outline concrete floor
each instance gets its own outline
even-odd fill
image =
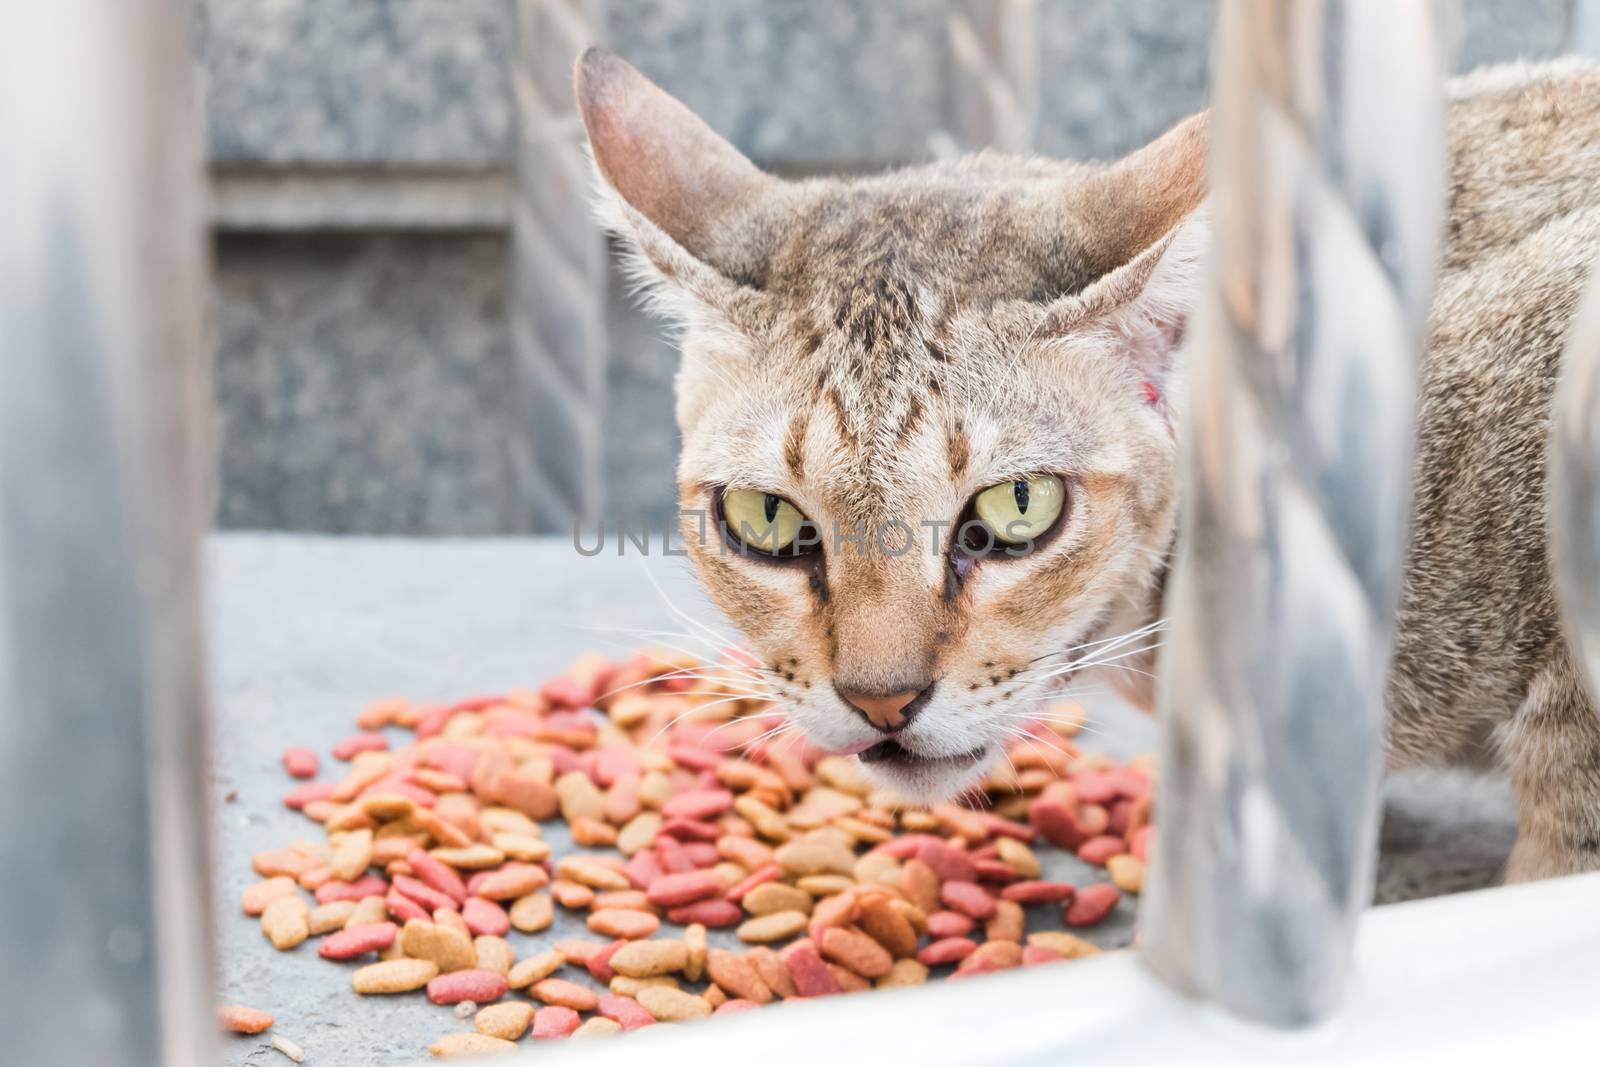
[[[633,630],[688,630],[672,606],[712,619],[681,558],[602,555],[585,559],[565,540],[422,541],[233,534],[217,537],[210,546],[214,708],[211,787],[216,819],[213,889],[220,999],[274,1011],[279,1032],[305,1047],[308,1063],[357,1067],[414,1062],[438,1035],[470,1027],[419,995],[362,1001],[349,988],[349,966],[315,959],[315,942],[280,955],[238,909],[239,892],[254,879],[248,855],[321,830],[279,803],[288,782],[278,761],[284,746],[303,743],[323,753],[353,728],[353,715],[366,701],[392,694],[433,701],[535,683],[590,649],[619,654],[653,639]],[[1503,782],[1431,771],[1391,781],[1378,885],[1381,902],[1490,885],[1509,850],[1514,824]],[[1122,706],[1097,703],[1094,746],[1123,757],[1154,747],[1154,724]],[[540,936],[510,935],[520,958],[566,936],[589,936],[579,919],[561,917]],[[281,1058],[258,1038],[236,1038],[226,1042],[227,1064],[271,1064]],[[1082,883],[1101,875],[1075,859],[1047,849],[1047,875]],[[1133,907],[1127,903],[1092,937],[1109,947],[1131,939]],[[559,851],[567,845],[557,821],[545,830]]]

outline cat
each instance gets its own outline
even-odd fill
[[[596,48],[578,59],[575,91],[598,175],[603,220],[622,240],[655,305],[682,326],[675,413],[684,437],[678,475],[686,544],[709,595],[754,644],[766,682],[813,744],[858,756],[876,783],[917,799],[949,798],[975,782],[1049,691],[1064,650],[1120,646],[1123,668],[1105,671],[1131,701],[1149,709],[1156,642],[1114,641],[1155,624],[1176,529],[1181,343],[1207,241],[1204,112],[1116,163],[1095,165],[987,153],[873,176],[785,181],[762,172],[685,107],[618,57]],[[1506,873],[1519,880],[1600,868],[1600,718],[1585,691],[1555,610],[1544,521],[1544,449],[1561,347],[1600,234],[1600,70],[1571,62],[1492,69],[1450,83],[1447,121],[1451,152],[1448,218],[1420,385],[1413,517],[1389,688],[1388,765],[1495,762],[1508,769],[1519,802],[1519,835]]]

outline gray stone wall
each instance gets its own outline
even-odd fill
[[[521,534],[534,528],[525,468],[532,438],[515,402],[505,303],[516,118],[509,70],[516,53],[514,0],[203,0],[201,39],[212,175],[222,492],[218,520],[225,527],[405,534]],[[968,136],[949,24],[961,13],[994,14],[981,0],[605,0],[595,34],[685,100],[761,164],[788,173],[883,167],[921,159]],[[1030,22],[1020,46],[1037,71],[1033,145],[1047,154],[1105,158],[1132,149],[1205,102],[1215,0],[1006,0]],[[606,399],[600,416],[606,517],[659,518],[671,511],[677,435],[671,417],[672,350],[635,310],[614,273],[607,293]],[[1458,67],[1564,51],[1572,33],[1573,0],[1467,0],[1458,27]]]

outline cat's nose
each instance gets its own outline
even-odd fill
[[[919,698],[928,692],[928,687],[921,690],[912,689],[886,694],[871,693],[836,687],[840,697],[862,714],[873,727],[884,732],[893,732],[906,726],[926,701]]]

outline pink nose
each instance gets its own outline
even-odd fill
[[[919,696],[919,691],[912,690],[886,695],[873,695],[840,689],[840,694],[845,700],[866,716],[870,724],[879,730],[887,732],[899,729],[905,725],[909,718],[903,710]]]

